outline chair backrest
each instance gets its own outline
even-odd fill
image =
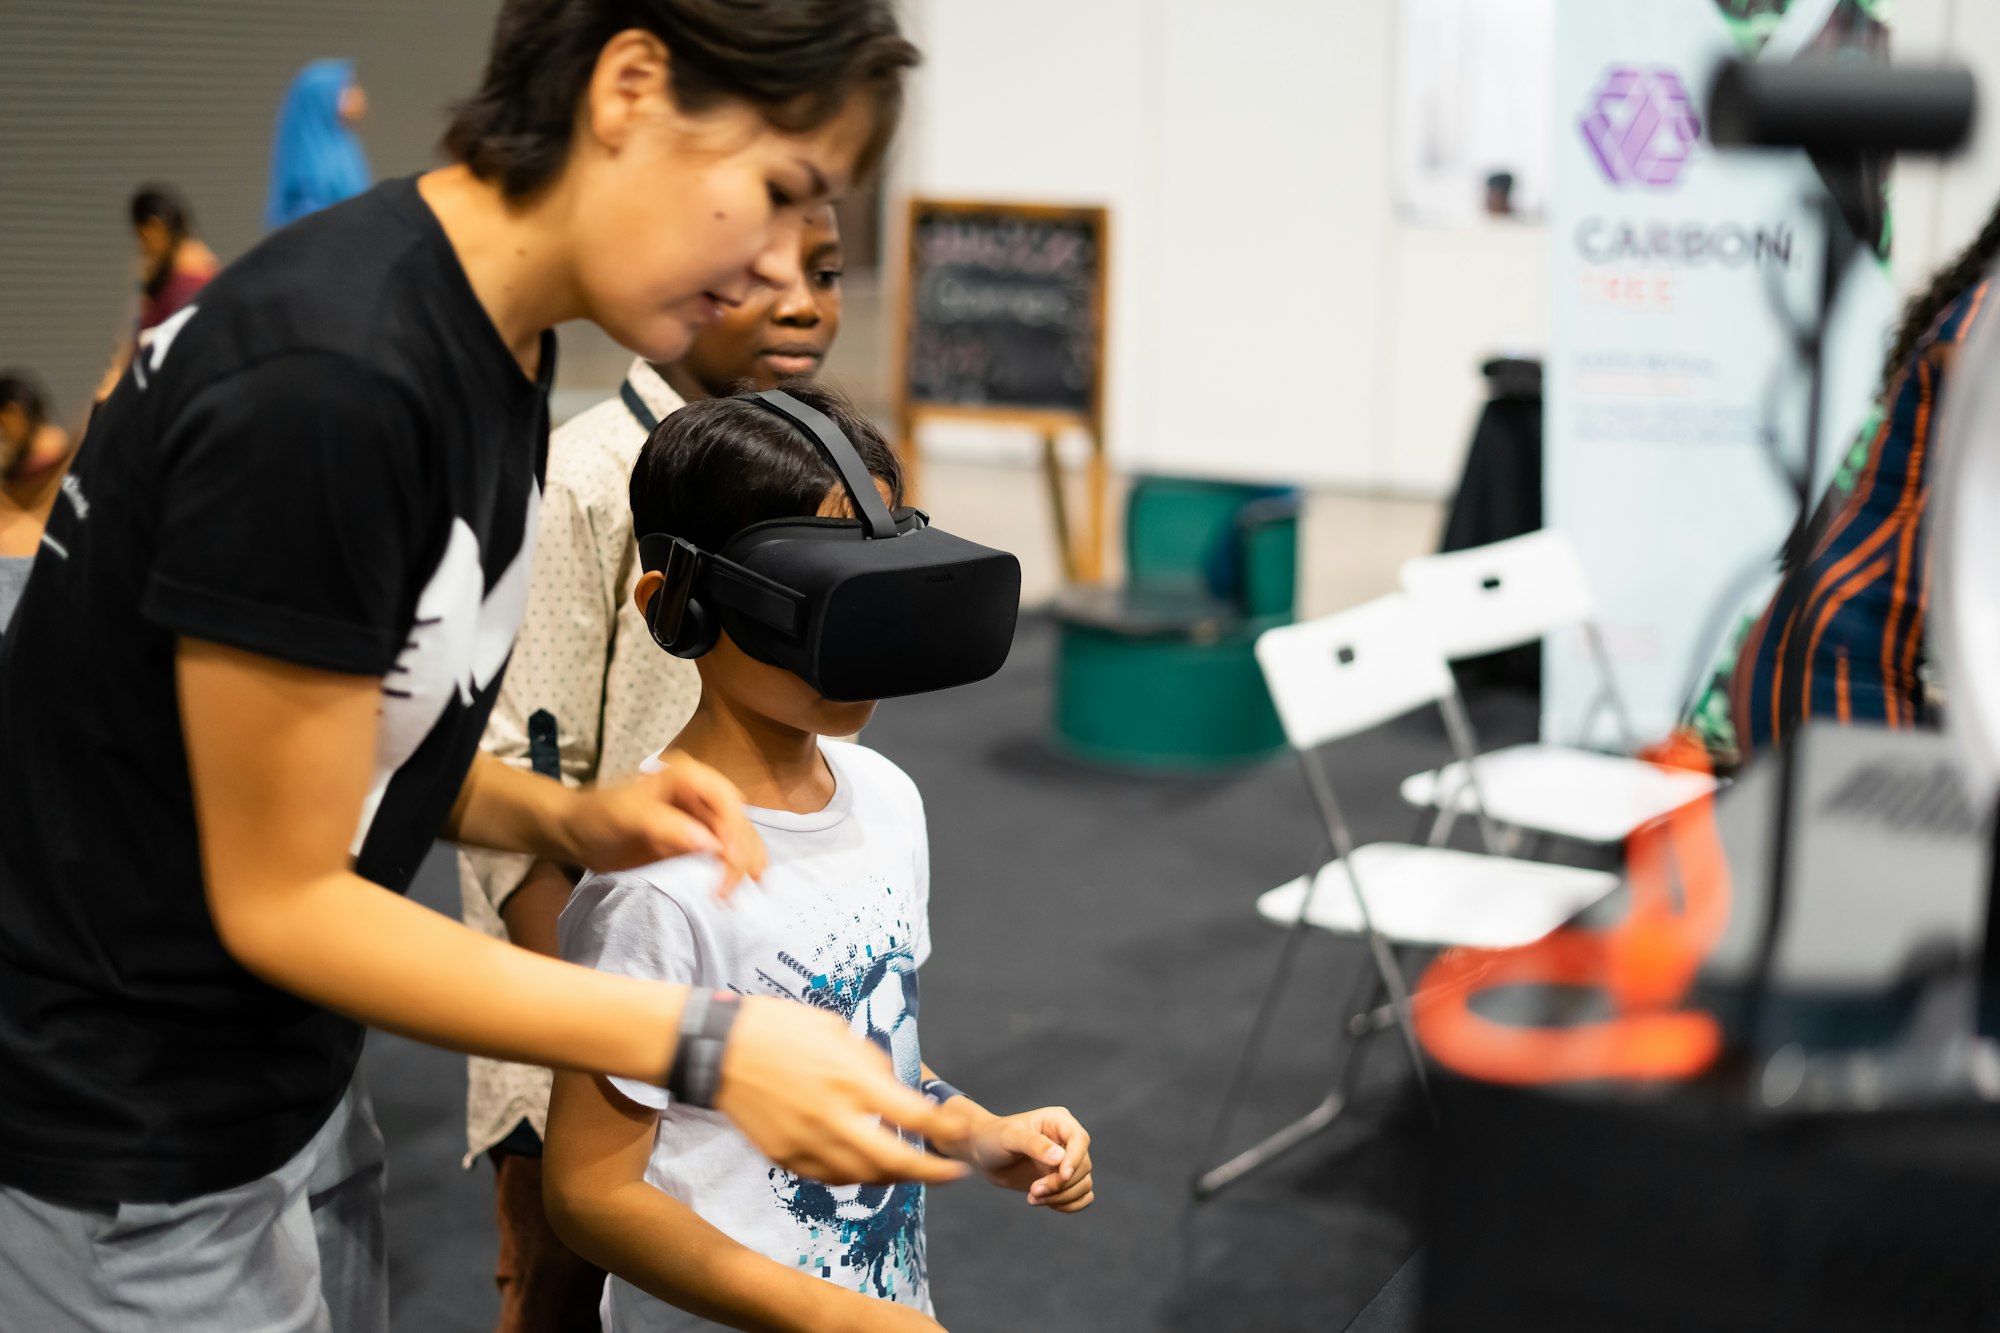
[[[1406,596],[1393,594],[1327,617],[1267,631],[1257,638],[1255,652],[1290,744],[1303,751],[1358,733],[1427,704],[1438,703],[1452,691],[1452,676],[1425,618]]]
[[[1579,625],[1592,618],[1593,603],[1588,582],[1572,543],[1560,532],[1543,530],[1478,547],[1413,559],[1401,566],[1401,585],[1432,623],[1432,633],[1447,658],[1454,660],[1495,652],[1532,642],[1554,631]]]

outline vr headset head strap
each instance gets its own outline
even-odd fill
[[[752,401],[786,419],[815,442],[839,473],[870,538],[890,538],[897,535],[897,525],[883,502],[872,475],[851,443],[832,420],[814,408],[782,390],[767,390],[751,395]]]
[[[663,642],[678,642],[682,636],[682,624],[691,601],[700,600],[739,611],[790,637],[800,634],[805,618],[805,598],[797,591],[719,555],[704,552],[687,541],[662,534],[649,534],[639,539],[642,568],[663,573],[666,580],[649,615],[649,625]]]

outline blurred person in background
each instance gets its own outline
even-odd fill
[[[142,186],[131,198],[128,209],[139,257],[140,302],[132,334],[118,340],[110,365],[92,397],[99,402],[110,395],[129,364],[138,340],[188,306],[222,267],[213,251],[194,234],[191,210],[173,187],[158,183]]]
[[[46,394],[36,380],[23,371],[0,371],[0,636],[4,636],[40,544],[47,519],[57,496],[70,450],[67,434],[49,419]]]
[[[2000,207],[1996,207],[1975,240],[1908,303],[1883,366],[1881,398],[1806,529],[1803,562],[1783,568],[1776,592],[1725,654],[1690,721],[1721,763],[1737,763],[1786,739],[1805,721],[1865,722],[1895,728],[1935,725],[1941,696],[1928,667],[1927,617],[1930,577],[1927,524],[1932,446],[1961,347],[1981,319],[1991,317],[1992,268],[2000,256]]]
[[[659,650],[633,598],[641,571],[628,494],[633,467],[653,425],[686,403],[728,394],[746,383],[763,390],[818,371],[840,328],[842,255],[834,208],[815,209],[799,233],[799,264],[786,287],[765,287],[698,334],[686,355],[669,364],[635,360],[619,393],[576,417],[553,434],[522,628],[482,743],[484,750],[522,769],[533,766],[536,746],[530,719],[546,713],[561,779],[578,787],[627,781],[688,723],[700,698],[700,676],[694,663]],[[542,1146],[552,1077],[549,1069],[474,1057],[468,1073],[468,1163],[488,1152],[495,1174],[502,1333],[547,1333],[595,1327],[605,1274],[570,1251],[550,1228],[542,1200]],[[577,877],[577,868],[498,852],[465,851],[459,854],[463,919],[491,935],[556,957],[556,922]]]
[[[763,871],[766,855],[734,786],[682,755],[630,783],[578,792],[477,753],[528,591],[559,323],[588,318],[640,356],[672,362],[731,307],[795,280],[806,221],[881,159],[916,55],[884,0],[506,0],[479,90],[456,109],[444,142],[455,165],[384,185],[273,233],[148,341],[97,414],[52,516],[0,664],[0,1328],[387,1329],[382,1140],[355,1072],[365,1024],[468,1053],[662,1083],[690,1049],[719,1071],[712,1107],[784,1168],[831,1183],[951,1179],[965,1173],[896,1136],[951,1137],[959,1121],[897,1081],[885,1056],[823,1010],[758,996],[727,1007],[727,1030],[685,1030],[687,987],[592,971],[488,938],[402,896],[436,837],[607,870],[698,850],[716,856],[718,891]]]
[[[365,153],[354,128],[367,114],[366,92],[355,81],[352,63],[345,60],[325,59],[307,64],[294,79],[279,110],[266,211],[266,226],[275,229],[365,191],[372,181]]]
[[[141,305],[136,328],[141,333],[164,322],[191,303],[221,267],[215,253],[195,234],[192,213],[179,193],[170,186],[155,183],[144,186],[130,200],[129,213],[141,264]]]

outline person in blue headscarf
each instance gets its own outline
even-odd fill
[[[351,61],[325,58],[308,64],[295,77],[279,110],[266,215],[267,225],[274,229],[366,190],[372,181],[363,147],[352,128],[366,113],[366,95],[355,79]]]

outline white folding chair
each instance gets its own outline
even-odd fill
[[[1600,683],[1577,733],[1587,739],[1602,710],[1610,710],[1625,755],[1557,744],[1525,743],[1479,755],[1469,770],[1464,761],[1405,779],[1400,794],[1412,805],[1437,812],[1429,841],[1441,845],[1455,817],[1472,809],[1475,774],[1479,804],[1493,820],[1509,827],[1594,844],[1619,843],[1635,830],[1715,790],[1710,776],[1633,759],[1637,741],[1611,672],[1583,568],[1571,543],[1561,533],[1545,530],[1475,548],[1409,560],[1400,570],[1403,589],[1425,616],[1446,658],[1454,661],[1529,644],[1562,630],[1579,630],[1595,662]]]
[[[1436,847],[1378,843],[1357,847],[1318,751],[1328,744],[1362,733],[1428,704],[1440,708],[1455,752],[1469,758],[1469,730],[1446,663],[1425,619],[1405,596],[1391,595],[1327,618],[1266,631],[1257,641],[1256,654],[1290,745],[1296,752],[1335,857],[1313,873],[1260,895],[1259,914],[1291,928],[1203,1158],[1210,1161],[1226,1137],[1229,1120],[1306,927],[1363,937],[1374,961],[1368,992],[1387,991],[1392,1015],[1421,1082],[1425,1072],[1410,1016],[1410,995],[1392,945],[1508,947],[1537,940],[1613,890],[1617,878],[1607,873]],[[1349,1100],[1356,1042],[1346,1044],[1334,1091],[1308,1115],[1195,1179],[1195,1196],[1203,1199],[1330,1124]],[[1474,774],[1473,813],[1484,821]]]

